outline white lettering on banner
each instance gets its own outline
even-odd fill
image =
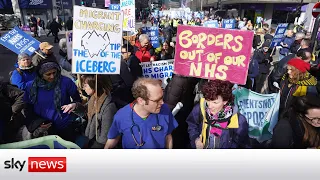
[[[18,49],[20,49],[24,46],[29,42],[29,40],[25,38],[22,38],[24,39],[15,44],[15,47]]]
[[[12,44],[10,45],[15,45],[17,42],[23,38],[23,36],[19,34],[16,34],[16,35],[12,37],[12,38],[8,40],[8,43]]]
[[[29,4],[30,5],[38,5],[43,4],[44,0],[31,0]]]
[[[143,76],[147,78],[149,78],[158,79],[162,81],[162,86],[163,90],[166,86],[167,84],[167,79],[172,77],[172,76],[174,69],[174,60],[164,60],[160,61],[152,62],[147,62],[141,63],[141,64],[143,71]]]

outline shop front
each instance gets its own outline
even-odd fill
[[[53,7],[52,0],[19,0],[19,4],[23,21],[22,23],[25,25],[29,25],[29,19],[32,13],[36,18],[41,18],[45,23],[46,24],[48,20],[52,20],[54,18],[52,12]]]
[[[259,17],[263,17],[264,14],[265,4],[259,4],[255,3],[257,4],[251,3],[253,4],[241,4],[241,8],[243,11],[244,12],[243,17],[246,17],[247,19],[252,21],[252,23],[256,23],[255,22],[258,16]]]

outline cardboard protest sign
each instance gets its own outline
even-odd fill
[[[203,26],[205,27],[218,28],[219,28],[219,24],[217,20],[211,20],[204,22]]]
[[[135,0],[120,0],[120,8],[124,15],[123,22],[123,31],[130,31],[134,32],[135,30]]]
[[[222,23],[222,28],[229,29],[235,29],[236,24],[236,20],[234,19],[224,19]]]
[[[282,41],[282,37],[283,38],[285,33],[288,26],[288,23],[283,23],[278,25],[274,36],[270,45],[270,48],[272,48],[281,44],[279,43]]]
[[[72,31],[68,31],[66,32],[66,36],[67,44],[66,42],[67,46],[67,56],[69,60],[72,59],[72,40],[73,36],[72,33],[73,35]]]
[[[152,27],[144,27],[142,28],[142,32],[143,34],[147,34],[149,36],[150,40],[151,43],[154,48],[156,48],[160,47],[159,38],[159,28],[154,26]]]
[[[226,80],[236,84],[245,84],[247,77],[248,69],[252,47],[253,35],[253,31],[247,31],[233,30],[218,28],[212,28],[192,26],[187,26],[179,25],[177,32],[175,61],[174,65],[175,69],[174,72],[181,75],[209,79],[217,79]]]
[[[25,53],[31,56],[35,51],[39,49],[40,42],[24,32],[17,27],[14,27],[14,28],[5,34],[0,38],[0,43],[12,51],[17,54]]]
[[[120,72],[121,51],[122,35],[122,29],[123,13],[120,11],[116,11],[93,8],[77,6],[74,6],[73,40],[72,63],[72,73],[89,74],[119,74]]]
[[[166,60],[151,62],[144,62],[140,64],[142,67],[143,72],[143,76],[147,78],[151,78],[158,79],[162,81],[162,86],[163,90],[166,86],[167,84],[167,79],[172,77],[174,66],[174,60],[172,59],[170,60]]]
[[[120,4],[109,4],[109,10],[120,10]]]
[[[235,96],[235,103],[238,107],[240,113],[245,116],[249,125],[249,137],[256,139],[260,143],[264,141],[272,139],[273,130],[278,121],[279,110],[280,102],[280,93],[266,94],[260,94],[245,88],[240,87],[235,89],[233,93]]]

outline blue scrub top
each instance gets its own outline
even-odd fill
[[[166,136],[172,133],[175,128],[177,128],[178,124],[171,112],[168,106],[164,103],[162,106],[159,114],[150,114],[146,120],[144,120],[133,111],[129,104],[124,107],[118,111],[114,117],[114,120],[109,130],[108,139],[115,139],[117,136],[122,135],[122,147],[125,149],[164,149],[166,144]],[[132,116],[134,121],[140,128],[141,135],[142,137],[142,141],[146,143],[141,147],[137,146],[133,138],[130,130],[132,125],[133,125],[132,120]],[[137,143],[140,143],[140,137],[139,132],[137,127],[133,127],[133,133],[136,139]],[[163,128],[159,131],[152,131],[152,127],[157,126],[157,115],[159,120],[159,124]]]

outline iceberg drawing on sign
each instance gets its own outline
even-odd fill
[[[94,30],[91,32],[88,31],[82,38],[81,41],[81,45],[84,49],[88,51],[90,57],[92,58],[95,56],[99,56],[99,53],[103,52],[108,46],[110,44],[110,40],[109,36],[107,32],[103,35],[99,34]]]

